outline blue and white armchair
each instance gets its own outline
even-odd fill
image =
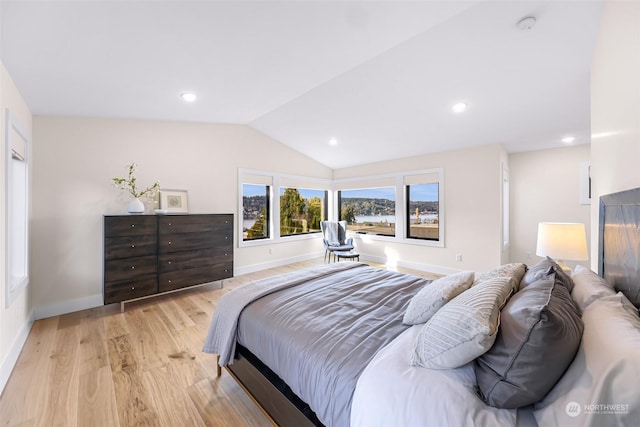
[[[347,221],[340,221],[336,222],[332,221],[321,221],[320,225],[323,235],[323,242],[325,249],[325,254],[324,258],[325,262],[330,261],[331,253],[339,251],[349,251],[354,249],[353,240],[354,239],[346,237],[347,225]]]

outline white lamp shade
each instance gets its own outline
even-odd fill
[[[585,227],[583,223],[539,223],[536,254],[543,257],[548,256],[556,260],[588,260],[588,254]]]

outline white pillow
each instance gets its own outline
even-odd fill
[[[543,400],[536,405],[535,418],[540,426],[551,425],[585,427],[626,426],[637,425],[640,418],[640,393],[638,393],[638,378],[640,378],[640,318],[637,310],[622,293],[601,298],[589,305],[583,312],[584,331],[580,347],[574,360],[562,378]]]
[[[430,319],[437,311],[449,301],[470,287],[474,280],[474,272],[470,271],[463,271],[457,273],[442,277],[426,285],[411,299],[403,318],[403,323],[409,325],[424,323]]]
[[[493,278],[502,277],[511,277],[514,281],[514,291],[517,291],[521,280],[525,273],[527,268],[525,264],[521,263],[510,263],[498,266],[484,273],[476,273],[475,278],[475,283],[480,283]]]
[[[577,266],[572,276],[574,286],[571,295],[581,310],[585,309],[595,301],[603,297],[615,295],[616,293],[609,283],[604,279],[588,268],[581,266]]]
[[[435,313],[431,319],[423,326],[416,339],[411,364],[436,369],[446,369],[459,367],[473,360],[487,351],[494,343],[498,329],[500,310],[506,303],[513,290],[513,279],[506,277],[497,277],[477,284],[456,297]]]

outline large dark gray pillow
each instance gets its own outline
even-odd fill
[[[500,408],[516,408],[532,404],[544,398],[562,376],[572,361],[579,347],[583,329],[580,313],[567,288],[557,274],[553,273],[530,284],[512,297],[501,312],[501,322],[496,341],[489,351],[476,359],[475,368],[479,394],[487,404]]]
[[[572,280],[552,258],[546,256],[546,258],[527,270],[520,282],[519,290],[521,290],[540,279],[545,277],[551,274],[556,273],[562,284],[571,292],[574,285]]]

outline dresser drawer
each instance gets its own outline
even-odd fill
[[[162,254],[179,251],[209,248],[215,246],[228,246],[228,242],[233,242],[228,238],[218,239],[216,232],[203,232],[199,233],[191,233],[171,234],[159,235],[158,250],[160,254]]]
[[[157,252],[157,237],[154,233],[153,235],[135,235],[123,237],[111,237],[105,238],[104,247],[104,255],[105,259],[111,259],[142,256],[147,255],[155,255]]]
[[[162,216],[158,218],[159,228],[159,234],[187,233],[202,232],[220,232],[233,229],[233,214],[219,214],[217,215],[176,215]]]
[[[155,216],[133,215],[129,216],[108,216],[104,217],[104,237],[117,237],[135,235],[148,235],[157,233],[157,221]]]
[[[232,249],[224,250],[226,248],[210,248],[190,251],[176,252],[165,254],[159,256],[158,271],[160,274],[166,272],[188,269],[216,264],[228,263],[233,261]]]
[[[108,304],[125,300],[137,298],[157,293],[158,289],[157,282],[157,276],[153,274],[141,276],[135,279],[115,282],[105,282],[104,287],[104,304]]]
[[[105,262],[104,278],[105,282],[125,280],[130,279],[134,279],[143,275],[157,273],[157,256],[144,256],[142,257],[137,257],[121,259],[107,260]]]
[[[226,263],[222,264],[218,264],[202,267],[183,270],[178,270],[160,274],[158,282],[159,291],[162,292],[219,280],[226,278],[232,277],[233,271],[233,263]]]

